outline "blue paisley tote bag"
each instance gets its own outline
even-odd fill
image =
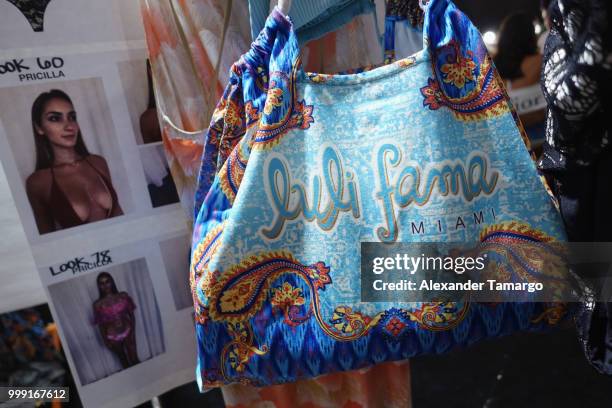
[[[201,387],[237,382],[260,386],[289,382],[337,371],[345,371],[428,353],[439,353],[518,330],[542,330],[563,320],[565,313],[560,305],[527,302],[489,304],[458,302],[441,306],[435,303],[369,303],[360,301],[360,242],[460,242],[503,239],[547,242],[564,239],[562,225],[526,147],[527,142],[476,27],[448,0],[431,0],[424,14],[423,50],[409,57],[359,74],[325,75],[302,71],[297,40],[290,21],[275,10],[249,51],[232,67],[230,81],[214,115],[207,136],[196,201],[190,282],[194,301],[198,352],[197,376]],[[473,213],[484,214],[478,222],[467,222]]]

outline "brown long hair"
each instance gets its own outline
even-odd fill
[[[42,117],[46,104],[53,99],[61,99],[73,105],[69,96],[63,91],[56,89],[49,90],[51,91],[41,93],[36,99],[33,104],[31,113],[32,129],[34,137],[36,152],[36,170],[46,169],[53,166],[54,159],[53,150],[48,138],[44,135],[39,134],[36,130],[36,126],[41,126],[42,122]],[[83,140],[81,132],[79,127],[75,149],[76,153],[83,157],[89,156],[89,152]]]
[[[522,77],[521,65],[525,57],[538,53],[537,39],[531,17],[526,12],[517,12],[506,17],[501,23],[498,35],[497,54],[494,58],[494,62],[502,78],[508,80],[512,80]]]
[[[118,292],[115,282],[111,274],[107,272],[102,272],[97,276],[96,281],[99,293],[99,297],[103,299],[104,295],[101,290],[99,282],[101,278],[106,277],[111,280],[111,291],[113,294],[117,294]]]

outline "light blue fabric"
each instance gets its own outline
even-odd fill
[[[361,14],[375,12],[375,5],[372,0],[299,0],[293,1],[289,13],[300,44],[321,37],[327,33],[336,30],[349,22],[355,17]],[[249,0],[250,21],[252,36],[254,40],[263,28],[269,13],[270,0]]]
[[[548,240],[564,240],[563,226],[529,155],[507,97],[477,29],[449,0],[431,0],[425,16],[423,53],[359,74],[329,76],[302,72],[297,39],[289,21],[274,11],[250,51],[232,68],[231,79],[207,137],[199,187],[193,238],[191,276],[198,345],[198,382],[204,387],[236,382],[267,386],[338,371],[344,371],[428,353],[439,353],[518,330],[543,330],[556,325],[567,315],[563,307],[541,303],[469,303],[464,301],[440,303],[361,302],[360,242],[483,242],[504,250],[511,242],[532,242],[546,248]],[[518,270],[508,268],[510,281],[523,281],[542,265],[522,269],[527,261],[518,254]]]
[[[408,20],[404,17],[390,16],[386,16],[385,21],[384,46],[384,59],[385,63],[390,63],[403,58],[410,56],[423,49],[423,35],[422,30],[412,26]]]

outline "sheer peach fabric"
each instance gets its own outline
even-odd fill
[[[312,380],[300,381],[290,384],[273,386],[259,389],[240,385],[230,385],[222,389],[227,408],[282,408],[286,407],[307,408],[402,408],[411,407],[410,371],[408,361],[398,363],[392,362],[380,364],[369,369],[349,372],[325,375]]]

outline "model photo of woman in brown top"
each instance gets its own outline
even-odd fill
[[[61,90],[50,90],[39,95],[34,102],[32,108],[32,126],[36,149],[36,168],[34,173],[29,176],[26,182],[26,189],[40,235],[117,216],[123,214],[114,188],[112,184],[108,165],[103,157],[89,153],[84,143],[73,104],[69,96]]]

